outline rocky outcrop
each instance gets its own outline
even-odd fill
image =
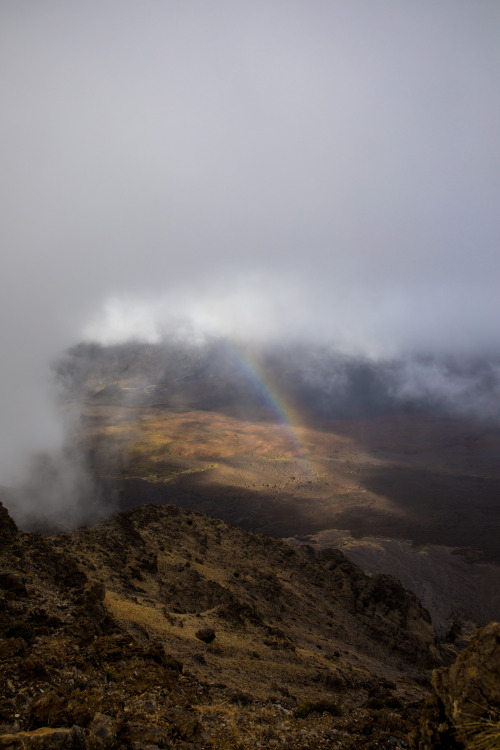
[[[18,533],[17,526],[2,503],[0,501],[0,550],[12,542]]]
[[[373,635],[392,649],[411,661],[430,667],[440,663],[442,654],[428,613],[414,594],[406,590],[396,578],[383,574],[361,579],[356,602],[356,609],[372,622]]]
[[[0,735],[0,750],[86,750],[86,740],[84,730],[76,725],[71,728],[51,728],[45,727],[33,731],[12,733]]]
[[[490,748],[499,747],[500,739],[500,623],[491,623],[479,631],[467,649],[460,654],[452,666],[436,670],[433,674],[432,682],[434,690],[434,695],[425,706],[418,731],[412,736],[412,747],[421,750],[434,750],[438,748],[449,748],[455,750],[466,748]]]
[[[413,704],[425,696],[428,673],[423,668],[436,638],[418,601],[390,577],[370,578],[335,550],[317,554],[311,549],[298,550],[262,534],[252,534],[218,520],[172,506],[148,506],[104,519],[98,525],[46,538],[36,534],[16,533],[0,553],[0,750],[95,750],[210,747],[214,749],[272,747],[283,749],[329,747],[335,738],[345,738],[344,748],[379,747],[381,742],[402,743],[414,721]],[[322,715],[322,709],[312,710],[305,718],[292,712],[299,705],[325,706],[342,703],[342,715]]]

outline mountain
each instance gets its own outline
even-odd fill
[[[479,728],[495,737],[499,706],[498,625],[475,630],[498,616],[498,509],[500,434],[496,420],[470,410],[475,385],[485,406],[497,387],[482,365],[464,370],[452,363],[447,365],[465,404],[457,411],[397,386],[402,364],[377,365],[309,349],[244,353],[214,340],[205,344],[131,345],[120,347],[79,346],[57,365],[68,439],[60,454],[39,456],[25,484],[1,492],[21,531],[0,503],[0,750],[32,748],[91,750],[182,748],[193,750],[408,747],[417,750],[480,748]],[[441,373],[444,364],[423,363]]]
[[[340,546],[348,558],[369,572],[393,574],[423,600],[441,637],[459,625],[465,634],[500,616],[500,571],[499,562],[500,432],[496,418],[498,371],[494,362],[428,359],[377,362],[343,355],[312,345],[251,349],[216,339],[196,343],[183,341],[103,347],[86,343],[72,349],[55,367],[71,429],[62,464],[50,460],[35,466],[33,480],[19,500],[8,499],[15,516],[24,527],[54,527],[94,520],[101,514],[149,503],[171,503],[212,515],[249,530],[306,542],[314,546]],[[73,505],[67,499],[82,495]]]
[[[250,533],[214,518],[171,506],[145,506],[104,518],[94,526],[47,537],[18,531],[4,508],[0,508],[0,653],[2,657],[0,701],[0,748],[38,747],[42,735],[45,747],[132,748],[301,748],[406,746],[408,732],[416,727],[421,703],[429,693],[429,668],[449,661],[453,647],[441,645],[418,599],[389,576],[368,577],[335,549],[315,553],[310,547],[296,548],[264,535]]]
[[[182,343],[104,347],[85,345],[73,349],[57,366],[57,377],[64,386],[66,408],[79,417],[70,434],[94,475],[115,485],[106,487],[107,498],[115,488],[120,510],[142,502],[173,502],[217,515],[242,527],[280,537],[314,533],[330,529],[352,530],[353,536],[383,536],[409,540],[416,545],[443,545],[452,548],[474,548],[486,562],[499,563],[500,430],[495,418],[497,380],[493,376],[491,363],[462,366],[431,362],[426,367],[438,383],[446,382],[464,408],[476,392],[476,416],[449,407],[450,399],[430,387],[403,385],[402,362],[373,363],[305,347],[246,352],[217,340],[198,345]],[[492,402],[488,418],[481,417],[480,403]]]

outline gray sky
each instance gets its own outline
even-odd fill
[[[141,334],[151,338],[171,325],[172,316],[186,315],[204,329],[242,335],[319,336],[343,348],[376,355],[406,351],[498,352],[500,253],[500,4],[495,0],[327,0],[240,0],[104,0],[83,2],[0,0],[1,192],[2,271],[0,279],[2,326],[2,420],[0,472],[21,452],[59,438],[47,397],[47,364],[60,350],[87,335],[110,341]]]

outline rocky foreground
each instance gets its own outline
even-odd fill
[[[419,600],[388,575],[369,577],[337,551],[293,547],[262,535],[248,533],[210,517],[169,506],[145,506],[101,520],[96,526],[48,538],[20,532],[0,505],[0,748],[85,748],[89,750],[177,748],[207,749],[294,748],[466,747],[477,730],[495,725],[494,706],[500,706],[500,629],[496,625],[484,629],[454,665],[435,672],[433,695],[430,686],[431,669],[452,661],[452,647],[441,645]]]

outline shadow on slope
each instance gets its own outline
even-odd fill
[[[390,500],[396,511],[392,515],[369,509],[357,510],[346,510],[336,520],[354,531],[356,536],[384,535],[411,540],[417,545],[428,543],[457,547],[474,547],[483,552],[486,560],[500,563],[500,550],[497,542],[500,537],[499,499],[500,495],[500,480],[496,478],[444,474],[421,468],[415,469],[399,466],[369,467],[363,474],[362,482],[367,489]]]
[[[354,537],[381,536],[411,540],[415,545],[432,544],[477,549],[476,559],[499,563],[500,520],[498,516],[498,499],[500,495],[500,480],[482,477],[450,475],[420,468],[416,469],[397,466],[368,466],[356,476],[360,486],[371,493],[368,498],[362,491],[352,492],[346,501],[317,492],[312,482],[297,483],[289,493],[284,487],[270,484],[254,489],[211,481],[212,471],[180,475],[165,483],[149,481],[139,478],[117,480],[107,485],[107,492],[117,492],[117,507],[122,510],[152,502],[162,504],[172,502],[183,507],[201,511],[238,525],[247,530],[264,532],[276,537],[299,536],[330,528],[349,529]],[[372,502],[373,495],[381,498],[380,506]]]

